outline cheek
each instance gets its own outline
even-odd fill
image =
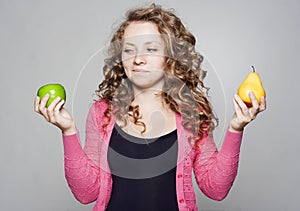
[[[152,64],[156,67],[155,68],[162,70],[165,69],[166,63],[166,59],[163,57],[155,57],[157,58],[153,58]]]
[[[125,69],[126,71],[126,69],[130,69],[130,67],[132,63],[131,59],[122,59],[122,64]]]
[[[128,64],[132,63],[134,57],[129,55],[124,54],[126,55],[124,55],[122,52],[121,57],[121,59],[124,66],[126,65],[130,65]]]
[[[123,66],[125,75],[129,78],[131,78],[132,74],[132,72],[130,71],[128,71],[132,69],[130,65],[129,66],[128,62],[123,62]]]

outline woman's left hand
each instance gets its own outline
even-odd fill
[[[246,125],[256,118],[257,114],[265,110],[266,108],[266,101],[265,97],[261,97],[261,100],[260,105],[258,102],[253,92],[250,92],[249,95],[252,103],[252,107],[247,107],[247,106],[241,99],[238,95],[234,95],[233,102],[235,110],[235,112],[229,124],[229,130],[235,132],[242,131]]]

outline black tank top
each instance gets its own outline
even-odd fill
[[[178,207],[176,195],[176,167],[178,150],[177,135],[176,130],[158,138],[148,139],[139,138],[126,133],[117,125],[114,126],[108,150],[108,162],[112,175],[113,184],[111,197],[106,211],[178,211]]]

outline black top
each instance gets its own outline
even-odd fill
[[[155,139],[145,139],[136,137],[123,132],[120,127],[116,125],[112,133],[108,151],[108,162],[112,175],[113,184],[112,189],[112,194],[106,211],[178,211],[178,207],[176,195],[176,168],[178,148],[177,139],[177,134],[176,130],[160,137]]]

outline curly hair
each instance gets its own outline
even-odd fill
[[[136,8],[129,10],[126,14],[125,20],[118,28],[112,36],[108,50],[108,56],[104,61],[105,63],[103,68],[104,80],[100,83],[96,92],[100,99],[104,100],[110,105],[104,115],[110,120],[112,115],[123,122],[124,127],[128,122],[127,115],[133,120],[134,124],[140,125],[144,127],[143,133],[146,129],[145,125],[141,120],[141,115],[139,111],[139,106],[131,106],[134,99],[134,95],[130,81],[128,80],[123,67],[121,55],[122,51],[122,39],[127,26],[133,22],[150,22],[156,25],[158,30],[167,46],[166,53],[167,54],[163,89],[160,94],[164,104],[168,105],[170,109],[182,116],[182,126],[193,133],[189,140],[195,144],[205,136],[211,133],[217,124],[218,120],[214,113],[209,100],[208,92],[209,88],[205,87],[203,81],[207,72],[200,68],[203,61],[203,56],[195,50],[196,39],[186,28],[180,19],[176,16],[172,10],[166,10],[158,5],[152,4],[147,7]]]

